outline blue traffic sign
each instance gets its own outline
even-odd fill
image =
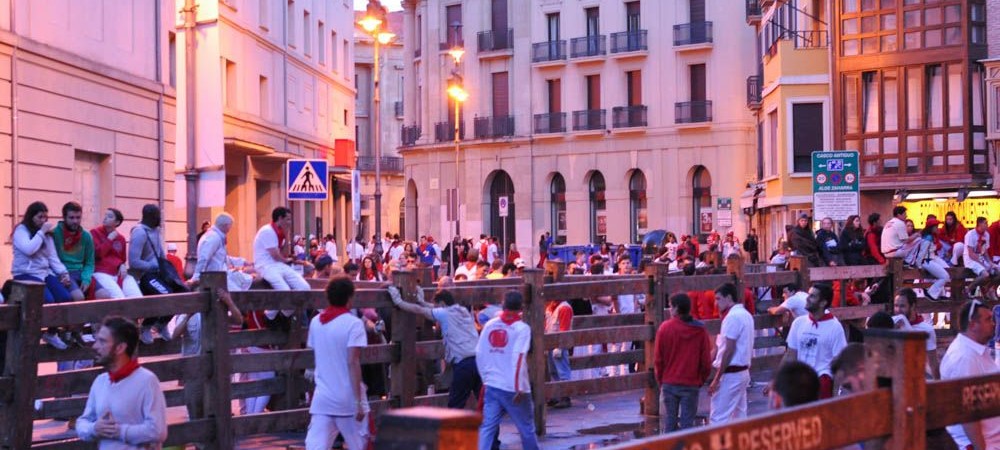
[[[327,161],[320,159],[296,159],[287,161],[287,178],[288,182],[287,189],[288,200],[326,200],[328,196],[328,176]]]

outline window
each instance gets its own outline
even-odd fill
[[[711,178],[707,169],[701,165],[695,168],[692,180],[692,233],[694,236],[703,235],[710,233],[714,226],[714,220],[712,210]]]
[[[310,27],[310,11],[304,11],[303,14],[302,24],[303,38],[303,50],[304,54],[308,57],[311,55],[312,45]]]
[[[632,174],[629,181],[630,201],[630,238],[632,243],[641,243],[644,236],[647,230],[648,222],[646,192],[646,178],[641,170],[635,169]]]
[[[626,13],[626,31],[630,33],[638,32],[641,28],[640,17],[640,1],[633,1],[625,3]]]
[[[599,7],[591,7],[585,9],[586,27],[586,36],[590,37],[600,35],[599,18]]]
[[[590,206],[590,215],[591,243],[598,244],[605,242],[607,233],[607,218],[605,194],[606,187],[603,175],[596,170],[590,177],[589,182]]]
[[[862,109],[862,114],[861,116],[862,124],[861,128],[864,133],[876,132],[880,131],[879,117],[881,110],[879,103],[879,80],[877,72],[872,71],[862,73],[862,99],[861,103]]]
[[[419,51],[422,46],[422,15],[418,15],[416,18],[416,32],[414,38],[415,48]]]
[[[321,20],[317,26],[317,44],[318,46],[317,51],[319,63],[321,65],[326,65],[326,50],[325,29],[325,25]]]
[[[295,4],[294,0],[288,0],[286,14],[287,19],[286,30],[286,41],[288,46],[293,48],[296,46],[295,35],[295,29],[296,15],[294,14],[295,10]]]
[[[705,0],[689,0],[689,15],[691,23],[698,23],[705,22],[706,16],[705,4]]]
[[[259,114],[262,119],[269,119],[270,103],[270,94],[268,78],[262,75],[259,78]]]
[[[168,32],[168,68],[169,72],[168,76],[169,80],[169,85],[172,87],[176,87],[177,66],[177,50],[176,33],[172,32]]]
[[[768,139],[768,157],[766,161],[767,170],[767,174],[773,176],[778,175],[778,145],[780,137],[779,136],[779,121],[778,110],[773,110],[768,115],[768,124],[769,130]]]
[[[928,128],[939,128],[944,126],[944,81],[942,65],[930,65],[926,67],[925,76],[926,76],[925,95],[925,108]]]
[[[492,112],[494,118],[508,116],[510,112],[509,107],[509,81],[508,72],[497,72],[492,74]]]
[[[690,96],[690,100],[693,102],[703,102],[707,100],[706,71],[706,64],[695,64],[689,66]]]
[[[556,173],[553,177],[550,188],[550,192],[551,210],[550,208],[551,233],[556,244],[561,245],[565,244],[567,231],[566,202],[566,185],[562,174]]]
[[[546,17],[547,37],[549,42],[554,42],[560,40],[560,13],[548,13]]]
[[[551,79],[546,81],[547,85],[547,113],[557,113],[562,112],[561,103],[561,79]]]
[[[462,7],[460,3],[455,5],[450,5],[446,7],[446,42],[449,47],[461,46],[463,43],[461,36],[462,14]]]
[[[642,105],[642,94],[641,71],[637,70],[626,72],[627,106],[637,106]]]
[[[344,39],[342,45],[342,54],[341,59],[343,64],[342,69],[342,73],[345,78],[350,79],[350,70],[349,65],[351,59],[349,53],[350,49],[348,40]]]
[[[330,64],[332,73],[338,73],[338,49],[339,45],[338,36],[336,31],[331,31],[330,41],[331,51]]]
[[[792,139],[793,161],[793,173],[811,173],[811,155],[813,151],[820,151],[824,149],[824,137],[823,103],[795,103],[792,109],[792,121],[793,135]]]
[[[224,92],[225,106],[228,108],[236,108],[238,93],[236,63],[228,60],[224,60],[224,73],[225,78],[224,82],[225,94]]]
[[[586,83],[586,94],[587,110],[596,110],[601,109],[600,74],[590,75],[585,77]]]

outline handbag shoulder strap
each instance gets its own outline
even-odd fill
[[[150,235],[148,229],[147,229],[141,225],[140,226],[140,230],[141,228],[146,236],[146,243],[150,248],[154,255],[158,260],[162,257],[156,252],[155,246],[152,245]]]

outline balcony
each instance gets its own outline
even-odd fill
[[[532,63],[559,62],[565,61],[567,57],[565,40],[553,41],[534,43],[532,46]]]
[[[762,97],[763,77],[760,75],[754,75],[747,78],[746,84],[747,90],[747,107],[751,110],[759,110],[762,106]]]
[[[605,109],[597,109],[595,110],[586,110],[574,111],[573,116],[573,131],[581,131],[606,130]]]
[[[421,135],[421,128],[417,125],[410,126],[403,126],[401,130],[401,140],[402,146],[413,146],[420,137]]]
[[[760,0],[745,0],[746,6],[746,21],[748,25],[755,25],[761,22],[763,10],[760,4]]]
[[[511,52],[513,48],[513,29],[508,29],[504,30],[490,30],[477,33],[478,48],[478,52],[483,53],[505,51]]]
[[[703,123],[712,121],[712,101],[691,101],[687,102],[681,102],[675,103],[675,124],[682,124]]]
[[[453,37],[439,43],[439,51],[447,51],[453,48],[458,47],[464,47],[464,40],[460,38],[456,39]]]
[[[713,43],[713,22],[696,22],[686,24],[674,25],[674,47],[691,46],[699,46],[698,48],[709,46]]]
[[[447,121],[445,122],[437,122],[435,125],[435,142],[443,142],[452,141],[455,139],[454,130],[454,122]],[[464,139],[464,123],[460,125],[459,134],[459,140]]]
[[[613,128],[624,128],[647,127],[647,105],[633,105],[631,106],[614,107],[612,113]]]
[[[507,115],[500,116],[474,117],[474,135],[475,139],[494,139],[514,136],[514,120],[513,116]]]
[[[647,38],[648,30],[636,30],[614,33],[611,34],[611,54],[617,54],[631,52],[644,52],[648,50]]]
[[[394,112],[396,117],[399,118],[403,118],[404,116],[404,109],[403,102],[401,101],[395,101],[393,105],[394,105]]]
[[[566,112],[554,112],[552,113],[534,114],[534,133],[539,134],[562,133],[566,131]]]
[[[602,56],[606,54],[606,36],[602,35],[595,35],[571,39],[570,45],[571,49],[570,54],[571,58],[582,58]]]
[[[380,171],[383,173],[403,174],[403,157],[383,156],[381,159],[381,164]],[[362,172],[374,172],[376,159],[374,156],[358,156],[357,169]]]

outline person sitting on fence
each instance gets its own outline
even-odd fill
[[[823,258],[820,248],[812,229],[812,220],[807,214],[803,213],[799,217],[797,221],[797,225],[793,227],[789,233],[789,243],[791,248],[798,255],[803,257],[807,267],[822,267],[828,264]]]
[[[79,203],[71,201],[66,203],[62,209],[63,220],[58,222],[53,232],[53,238],[59,259],[67,269],[71,281],[66,285],[75,301],[83,300],[92,286],[94,267],[94,243],[91,234],[81,226],[83,209]]]
[[[260,228],[253,241],[253,252],[255,269],[270,285],[273,290],[282,291],[294,290],[301,291],[310,290],[310,286],[303,276],[294,270],[290,265],[295,263],[295,258],[289,257],[283,253],[286,243],[286,236],[291,225],[292,219],[292,211],[285,207],[277,207],[271,212],[272,222]],[[267,318],[272,320],[277,317],[278,311],[269,309],[265,314]],[[294,311],[292,310],[281,310],[282,314],[289,317]]]
[[[324,291],[329,305],[323,312],[313,317],[308,330],[307,347],[312,349],[315,354],[315,389],[310,408],[311,417],[305,442],[307,450],[329,450],[339,432],[347,445],[350,449],[364,449],[367,445],[369,430],[366,419],[370,409],[361,372],[361,349],[367,346],[365,326],[361,319],[350,313],[351,303],[355,293],[354,282],[344,275],[332,278]]]
[[[106,368],[107,372],[97,376],[91,387],[83,413],[78,419],[75,428],[78,437],[85,441],[98,441],[100,448],[131,449],[160,448],[167,437],[166,402],[157,376],[139,365],[136,354],[139,338],[139,329],[133,322],[121,317],[109,317],[104,319],[96,337],[93,347],[97,355],[96,363]]]
[[[907,217],[907,209],[903,206],[897,206],[893,208],[893,217],[885,224],[881,238],[880,251],[883,256],[887,258],[901,258],[905,257],[907,252],[912,244],[919,238],[919,234],[908,232],[906,223]]]
[[[45,303],[61,303],[75,300],[67,287],[70,277],[66,268],[58,257],[52,236],[55,226],[48,222],[48,209],[44,203],[37,201],[28,205],[21,222],[15,227],[12,238],[13,253],[12,276],[14,280],[39,282],[45,284],[44,297]],[[58,335],[56,328],[51,328],[42,334],[42,340],[61,351],[69,347]]]
[[[716,352],[712,366],[717,370],[708,389],[711,399],[710,423],[714,425],[741,419],[747,417],[747,387],[750,381],[749,371],[754,340],[754,322],[752,316],[743,305],[736,302],[738,291],[733,283],[726,283],[715,290],[714,295],[719,310],[723,315],[720,332],[716,339]]]
[[[824,284],[815,284],[808,292],[806,308],[809,314],[798,318],[792,323],[787,339],[787,349],[782,362],[800,361],[810,365],[820,375],[820,386],[819,397],[825,399],[833,396],[833,381],[831,363],[847,344],[844,328],[828,309],[832,302],[833,292],[831,286]]]
[[[94,241],[95,263],[93,278],[95,285],[95,297],[101,299],[137,298],[142,296],[137,281],[128,273],[126,264],[127,256],[127,245],[124,237],[117,231],[124,219],[123,215],[118,209],[108,208],[103,218],[101,225],[91,230],[90,233]]]
[[[404,302],[397,286],[389,286],[388,290],[393,303],[402,310],[412,314],[421,315],[439,324],[444,345],[444,360],[451,368],[453,376],[449,392],[448,407],[454,409],[463,409],[471,393],[478,397],[482,382],[476,366],[476,347],[478,340],[478,333],[472,313],[463,305],[457,303],[452,293],[447,290],[439,290],[434,296],[434,304],[423,302],[423,290],[417,288],[416,303]]]
[[[663,432],[692,428],[697,411],[700,387],[707,381],[711,371],[711,345],[708,333],[703,323],[694,319],[691,315],[691,299],[683,292],[671,296],[669,300],[670,319],[661,323],[655,337],[654,349],[654,371],[656,380],[660,387],[660,400],[663,404],[665,420]]]
[[[129,273],[138,280],[141,292],[145,295],[161,295],[179,292],[188,292],[188,288],[178,280],[172,279],[162,265],[166,265],[163,250],[163,238],[161,232],[161,212],[158,206],[154,204],[146,204],[142,210],[142,221],[132,229],[130,234],[129,261]],[[173,316],[162,316],[143,319],[140,340],[146,344],[152,344],[154,337],[151,331],[156,331],[161,339],[170,340],[171,335],[167,330],[167,325],[171,320]]]
[[[820,381],[815,370],[807,364],[797,361],[793,361],[780,366],[772,381],[770,391],[770,401],[772,409],[789,408],[817,401]]]
[[[545,318],[545,333],[554,333],[572,331],[573,310],[571,305],[566,301],[551,301],[546,305]],[[569,363],[570,349],[557,348],[549,351],[547,355],[549,380],[554,381],[570,381],[572,374]],[[547,405],[555,408],[567,408],[571,406],[571,399],[567,396],[556,399],[548,399]]]
[[[927,373],[934,379],[939,379],[940,375],[937,352],[936,335],[934,327],[930,323],[925,321],[922,315],[918,313],[916,308],[917,298],[916,292],[910,288],[901,288],[894,299],[893,310],[895,315],[894,319],[899,318],[896,328],[900,328],[904,329],[924,332],[928,334],[927,343]]]
[[[913,248],[904,258],[904,263],[909,266],[919,268],[933,277],[934,281],[931,287],[925,290],[926,297],[932,301],[947,300],[944,296],[945,288],[951,278],[947,270],[948,264],[936,256],[934,243],[939,223],[936,219],[929,219],[925,227],[920,233],[921,237]]]
[[[951,210],[945,216],[944,226],[938,234],[941,247],[939,251],[939,256],[953,266],[958,266],[963,255],[964,255],[965,237],[967,231],[963,224],[957,219],[957,215]]]
[[[994,337],[996,324],[992,311],[983,303],[977,300],[971,300],[961,306],[958,319],[960,332],[949,346],[941,362],[940,373],[944,380],[1000,373],[1000,367],[995,364],[987,346],[988,342]],[[946,428],[960,449],[972,448],[977,449],[1000,449],[1000,415],[978,421],[957,425],[951,425]]]
[[[976,289],[989,279],[1000,274],[1000,267],[994,264],[988,254],[989,243],[991,238],[987,228],[987,219],[984,217],[978,217],[976,221],[976,227],[966,233],[963,258],[964,260],[964,266],[974,272],[977,276],[966,288],[966,296],[972,296]]]
[[[490,450],[499,432],[501,418],[505,412],[512,420],[520,435],[522,450],[538,450],[534,419],[534,403],[532,399],[528,375],[527,353],[531,344],[531,328],[520,319],[524,301],[521,292],[509,291],[504,295],[503,310],[500,316],[489,321],[484,328],[479,338],[476,349],[476,363],[484,385],[483,419],[479,431],[478,450]]]

